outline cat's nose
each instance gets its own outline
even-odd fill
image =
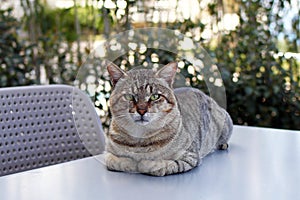
[[[137,109],[137,112],[142,116],[148,111],[145,109]]]

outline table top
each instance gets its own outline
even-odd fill
[[[300,195],[300,131],[293,131],[251,127],[235,126],[228,151],[218,151],[207,156],[199,167],[187,173],[162,177],[155,177],[139,174],[133,174],[107,171],[104,165],[94,157],[87,158],[7,176],[0,177],[0,199],[7,200],[83,200],[140,199],[164,199],[215,200],[241,200],[298,199]]]

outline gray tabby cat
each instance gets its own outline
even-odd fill
[[[110,107],[112,115],[112,119],[109,131],[107,135],[106,153],[105,159],[108,170],[131,172],[137,172],[157,176],[161,176],[188,171],[200,164],[203,157],[216,149],[228,149],[227,143],[232,133],[232,121],[229,115],[223,108],[219,107],[215,101],[197,89],[189,88],[181,88],[173,90],[172,87],[177,68],[177,63],[173,62],[168,64],[156,73],[152,70],[146,69],[138,69],[125,72],[113,64],[110,64],[107,68],[111,78],[114,88],[110,98]]]

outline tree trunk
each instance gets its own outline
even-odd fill
[[[77,51],[77,58],[78,66],[80,66],[82,62],[81,54],[80,50],[81,50],[80,40],[81,32],[80,24],[78,19],[77,4],[76,0],[73,0],[74,4],[74,8],[75,24],[76,35]]]

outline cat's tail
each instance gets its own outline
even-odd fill
[[[232,134],[233,128],[233,123],[231,118],[229,114],[226,111],[225,119],[219,140],[218,140],[216,148],[220,150],[225,150],[229,148],[228,142]]]

